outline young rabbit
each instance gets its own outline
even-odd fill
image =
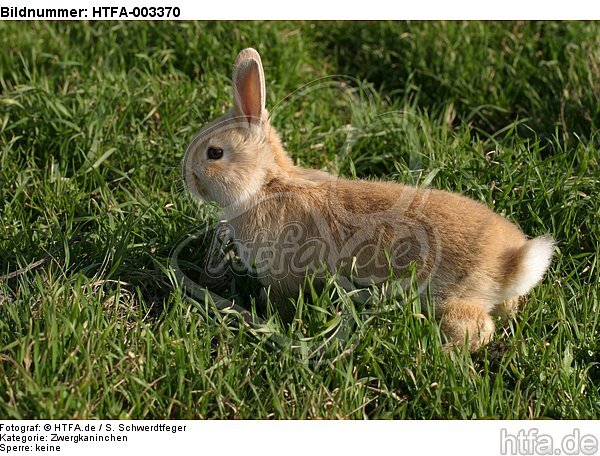
[[[434,298],[436,318],[440,319],[442,329],[451,344],[462,344],[466,337],[470,349],[475,350],[489,340],[495,328],[490,314],[509,314],[516,308],[518,297],[524,295],[541,280],[550,263],[553,252],[553,241],[545,236],[528,240],[519,228],[482,204],[460,195],[438,190],[417,188],[393,182],[342,179],[321,171],[299,168],[288,156],[265,108],[265,80],[260,55],[250,47],[238,54],[233,71],[234,104],[232,110],[203,129],[189,146],[183,161],[183,176],[193,195],[219,204],[231,228],[237,252],[244,264],[270,292],[270,297],[284,314],[294,313],[289,298],[297,296],[308,274],[321,279],[325,270],[337,271],[348,285],[380,285],[390,279],[390,273],[410,284],[407,270],[412,264],[422,292]]]

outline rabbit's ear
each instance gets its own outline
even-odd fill
[[[265,96],[266,94],[264,74],[260,56],[257,51],[251,48],[247,48],[240,52],[236,60],[233,73],[234,103],[234,107],[238,115],[246,117],[249,124],[262,122],[265,108]]]

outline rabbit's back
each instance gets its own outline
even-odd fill
[[[520,229],[482,204],[463,196],[439,190],[422,189],[397,183],[330,178],[308,184],[307,175],[272,180],[244,212],[240,212],[230,220],[242,251],[241,255],[247,267],[255,270],[264,285],[276,284],[285,290],[284,294],[295,295],[307,274],[337,271],[361,285],[379,284],[390,278],[390,272],[399,277],[414,263],[421,283],[429,281],[433,292],[441,297],[468,290],[494,300],[503,278],[502,266],[504,252],[521,247],[526,240]]]

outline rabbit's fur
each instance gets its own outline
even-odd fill
[[[253,49],[245,49],[239,55],[233,68],[234,105],[232,110],[203,129],[190,145],[183,161],[183,176],[192,194],[220,204],[231,227],[239,255],[247,268],[253,270],[284,314],[292,312],[288,298],[297,296],[308,274],[321,278],[324,269],[337,271],[348,283],[362,285],[381,284],[390,278],[390,269],[395,277],[403,277],[411,263],[416,265],[417,282],[434,298],[436,315],[450,343],[461,344],[466,338],[472,351],[491,338],[495,327],[489,314],[508,314],[515,311],[518,297],[525,294],[541,280],[550,263],[553,252],[553,241],[546,237],[528,240],[519,228],[482,204],[460,195],[438,190],[417,188],[393,182],[341,179],[322,171],[301,168],[295,165],[285,151],[265,109],[265,81],[260,55]],[[222,150],[222,157],[210,159],[207,151],[209,147]]]

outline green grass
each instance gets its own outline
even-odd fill
[[[600,409],[599,224],[600,25],[596,23],[144,23],[2,23],[0,30],[0,276],[27,268],[0,280],[0,418],[598,418]],[[235,315],[209,318],[176,287],[167,269],[170,253],[183,237],[215,221],[216,209],[191,201],[184,193],[178,169],[187,144],[204,123],[229,108],[231,63],[241,48],[252,45],[261,52],[266,71],[269,108],[305,84],[335,73],[347,85],[317,83],[274,110],[274,120],[295,160],[304,166],[324,168],[344,176],[377,177],[453,190],[480,200],[520,225],[531,236],[551,233],[557,240],[557,251],[547,279],[531,293],[517,319],[499,328],[492,344],[477,354],[444,355],[437,324],[425,318],[407,289],[408,306],[382,306],[377,314],[359,314],[353,339],[331,347],[329,362],[309,363],[246,329],[235,330]],[[299,297],[299,320],[292,329],[269,323],[282,332],[319,333],[335,318],[334,308],[348,306],[348,298],[332,284],[321,296]],[[352,352],[334,359],[351,346]]]

